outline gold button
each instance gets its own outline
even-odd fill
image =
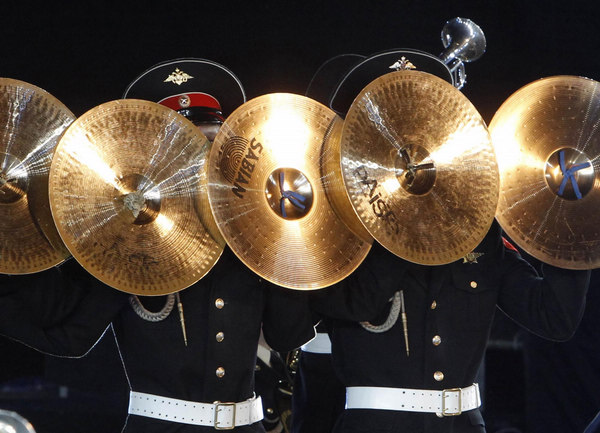
[[[225,369],[222,367],[218,367],[215,372],[217,377],[220,378],[224,377],[225,373]]]
[[[444,375],[443,372],[439,371],[436,371],[433,376],[436,381],[442,381],[444,379]]]
[[[436,412],[436,416],[439,418],[444,418],[444,415],[442,413],[438,412]]]
[[[441,337],[439,335],[435,335],[432,339],[432,341],[433,345],[437,346],[441,344]]]
[[[218,332],[216,335],[216,341],[220,343],[221,342],[224,340],[224,333],[222,332]]]
[[[437,305],[437,301],[436,303],[435,299],[432,303],[430,308],[433,310],[436,309]]]
[[[470,286],[473,288],[477,288],[478,285],[476,281],[471,281]]]
[[[225,303],[223,299],[219,298],[218,297],[215,301],[215,304],[216,308],[221,309],[224,307]]]
[[[274,410],[271,408],[267,408],[266,410],[267,414],[271,414],[270,415],[274,413]]]

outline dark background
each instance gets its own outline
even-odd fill
[[[153,2],[3,2],[0,14],[0,76],[22,80],[49,91],[78,116],[101,103],[120,98],[127,85],[141,72],[160,61],[189,56],[212,59],[230,68],[243,82],[249,99],[266,93],[279,92],[304,93],[313,73],[327,58],[344,53],[370,54],[392,48],[414,48],[437,55],[443,51],[440,33],[445,21],[455,17],[470,18],[482,28],[487,38],[487,52],[479,60],[466,65],[467,83],[463,91],[489,123],[502,102],[523,85],[542,77],[567,74],[600,79],[600,5],[595,1],[485,0],[446,1],[279,1],[241,2],[188,0]],[[0,407],[12,408],[28,415],[39,432],[120,431],[128,390],[111,334],[107,335],[85,360],[51,359],[7,340],[0,340]],[[533,431],[525,422],[526,393],[522,343],[515,326],[499,315],[486,358],[486,392],[485,411],[489,432],[511,431],[511,427]],[[595,343],[595,323],[574,347],[552,346],[548,353],[565,352],[572,365],[555,367],[569,373],[570,386],[578,387],[578,368],[590,383],[595,383]],[[580,432],[594,411],[597,399],[588,398],[571,406],[588,405],[578,424],[566,429],[556,423],[568,416],[558,411],[536,417],[554,419],[555,432]],[[538,394],[545,395],[540,384]]]
[[[3,43],[0,58],[0,75],[29,82],[43,88],[58,98],[77,115],[101,103],[119,98],[129,82],[145,69],[161,61],[184,56],[203,57],[222,63],[238,75],[245,87],[249,98],[272,92],[304,93],[312,75],[326,59],[341,53],[369,54],[391,48],[415,48],[437,55],[443,50],[440,33],[445,21],[458,16],[471,19],[483,29],[487,39],[487,54],[467,66],[468,83],[463,90],[488,122],[501,103],[514,91],[533,80],[549,75],[572,74],[597,79],[600,72],[598,25],[600,21],[600,8],[595,1],[516,0],[496,1],[473,0],[453,1],[384,0],[376,1],[272,1],[242,2],[189,0],[152,2],[4,2],[0,22]]]

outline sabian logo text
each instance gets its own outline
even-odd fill
[[[232,192],[238,197],[242,199],[246,190],[245,185],[248,185],[263,149],[262,144],[253,137],[250,141],[244,137],[234,136],[227,140],[219,150],[219,168],[225,178],[232,186]]]

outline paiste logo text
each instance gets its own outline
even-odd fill
[[[373,214],[378,218],[384,221],[387,233],[397,235],[399,232],[399,227],[397,219],[394,213],[390,208],[385,199],[386,198],[376,179],[369,177],[369,174],[365,166],[355,168],[354,173],[357,177],[362,187],[363,192],[367,195],[369,200],[368,202],[371,207]]]
[[[239,136],[233,136],[227,140],[219,150],[219,168],[228,182],[233,185],[231,189],[233,193],[239,198],[243,198],[246,191],[246,187],[250,181],[263,149],[263,145],[254,138],[250,140]]]

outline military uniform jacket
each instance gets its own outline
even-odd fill
[[[42,351],[55,355],[78,356],[83,354],[95,343],[110,322],[118,345],[131,389],[135,391],[199,402],[241,402],[253,396],[257,347],[261,326],[266,340],[274,350],[289,351],[313,337],[314,332],[305,297],[300,293],[265,284],[226,249],[214,268],[198,283],[180,292],[189,343],[185,346],[176,305],[168,318],[158,322],[150,322],[139,317],[129,304],[129,295],[104,286],[72,264],[62,272],[71,271],[70,282],[76,282],[63,290],[50,290],[49,285],[61,285],[55,271],[44,279],[29,277],[29,284],[17,291],[8,289],[7,278],[20,281],[14,277],[4,277],[4,296],[2,302],[10,313],[1,319],[0,332]],[[123,432],[190,432],[214,431],[213,427],[200,427],[129,415]],[[164,305],[165,297],[140,297],[147,310],[157,311]],[[241,432],[264,432],[263,425],[259,422],[249,426],[235,428]],[[32,293],[45,299],[49,308],[44,308],[31,298]],[[36,304],[41,311],[31,311]]]
[[[323,315],[332,341],[332,355],[336,373],[346,386],[367,386],[440,390],[449,388],[466,387],[473,384],[485,350],[494,314],[497,307],[525,328],[543,337],[558,340],[568,339],[575,331],[582,315],[589,276],[589,271],[571,271],[545,266],[543,278],[513,249],[502,241],[499,225],[495,224],[476,251],[483,254],[473,263],[458,261],[444,266],[420,266],[401,260],[376,244],[360,268],[339,286],[318,294],[312,306]],[[440,418],[430,412],[422,414],[396,411],[352,409],[344,412],[334,431],[339,432],[485,432],[485,427],[479,410],[468,411],[459,416]],[[389,298],[399,289],[403,290],[407,314],[410,354],[406,354],[403,327],[400,319],[389,331],[377,334],[365,330],[357,321],[370,321],[374,324],[383,323],[389,312]]]

